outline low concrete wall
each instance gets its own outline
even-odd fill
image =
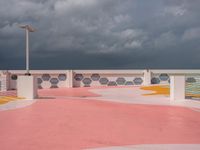
[[[39,89],[46,88],[53,88],[68,87],[69,82],[68,73],[70,71],[62,70],[33,70],[35,71],[31,71],[31,74],[36,77],[37,77],[38,87]],[[9,85],[9,89],[13,90],[17,88],[17,79],[19,75],[24,75],[25,71],[24,71],[13,70],[9,71],[11,75],[10,76]]]
[[[146,70],[33,70],[32,69],[31,74],[37,77],[38,84],[38,88],[52,88],[69,87],[73,87],[106,86],[122,86],[126,85],[129,86],[134,86],[143,85],[147,83],[156,84],[169,84],[170,82],[170,75],[177,74],[187,75],[191,74],[192,75],[196,74],[200,75],[200,70],[148,70],[150,74],[145,76],[145,74]],[[6,88],[3,89],[16,89],[17,81],[17,77],[24,74],[26,70],[10,70],[5,73],[0,72],[2,78],[4,76],[5,78],[1,84],[2,86],[5,82]],[[146,81],[145,77],[149,77],[150,81]]]
[[[129,86],[138,85],[142,85],[144,81],[144,75],[143,70],[95,70],[91,71],[85,70],[74,70],[73,75],[73,83],[74,87],[80,87],[99,86],[122,86],[126,85]]]

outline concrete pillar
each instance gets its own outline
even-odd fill
[[[69,88],[73,88],[73,70],[68,70],[67,75],[68,82],[67,83],[67,87]]]
[[[1,87],[0,91],[5,91],[9,90],[9,86],[10,74],[8,71],[1,71],[0,75],[1,81]]]
[[[7,91],[6,82],[6,77],[5,76],[1,76],[0,79],[0,91]]]
[[[33,99],[37,98],[38,94],[37,96],[37,78],[33,76],[18,76],[17,85],[17,95],[18,97],[22,97],[28,99]]]
[[[146,86],[151,85],[151,71],[147,69],[148,70],[144,70],[144,85]]]
[[[10,90],[10,79],[11,73],[7,71],[6,76],[6,89],[9,90]]]
[[[174,75],[170,76],[170,99],[173,100],[181,100],[185,99],[185,76],[183,75]]]

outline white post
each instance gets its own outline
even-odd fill
[[[69,88],[73,88],[73,70],[68,70],[67,75],[68,82],[67,87]]]
[[[148,70],[144,70],[144,85],[146,86],[151,85],[151,71],[147,69]]]
[[[0,87],[0,91],[7,91],[6,81],[6,77],[4,76],[2,77],[0,77],[0,85],[1,83]]]
[[[28,28],[25,29],[26,35],[26,73],[28,76],[29,72],[29,32]]]
[[[0,78],[1,86],[0,91],[3,90],[1,91],[5,91],[9,90],[9,86],[10,74],[8,71],[2,71],[2,73],[0,73],[0,76],[1,80]]]
[[[183,75],[174,75],[170,76],[170,99],[173,100],[184,100],[185,98],[185,76]]]

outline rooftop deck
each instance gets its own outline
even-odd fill
[[[195,150],[200,149],[200,102],[191,100],[179,101],[170,101],[168,96],[164,95],[144,95],[153,92],[151,91],[142,90],[139,86],[133,87],[101,87],[79,88],[71,88],[43,89],[39,90],[39,99],[35,100],[19,100],[13,101],[0,105],[0,128],[1,150],[8,150],[12,149],[19,150],[59,150],[97,149],[114,149],[135,149],[133,150],[142,149],[177,149],[186,149]]]

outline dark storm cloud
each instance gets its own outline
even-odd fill
[[[22,69],[24,66],[24,31],[18,28],[18,24],[31,24],[37,28],[37,32],[31,34],[31,56],[32,68],[37,69],[63,69],[67,68],[86,69],[126,68],[199,68],[200,64],[200,19],[200,0],[153,0],[149,1],[145,0],[35,0],[31,1],[25,0],[8,0],[0,2],[0,69]]]

